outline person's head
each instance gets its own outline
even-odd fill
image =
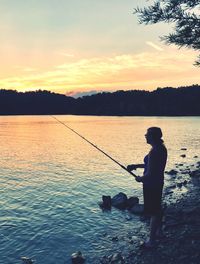
[[[145,135],[147,143],[153,145],[151,144],[156,144],[163,143],[162,136],[162,132],[160,128],[158,127],[151,127],[147,129],[147,133]]]

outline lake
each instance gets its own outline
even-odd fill
[[[111,242],[103,236],[106,232],[114,236],[118,231],[126,233],[130,231],[138,230],[142,225],[137,216],[133,216],[131,221],[126,221],[127,213],[115,209],[110,212],[104,212],[99,208],[98,203],[103,195],[114,195],[121,191],[130,196],[137,195],[142,203],[142,191],[141,184],[136,182],[133,177],[93,147],[50,116],[0,116],[0,123],[0,191],[1,195],[0,204],[0,264],[6,264],[21,263],[20,256],[29,256],[40,264],[63,264],[70,263],[70,255],[79,249],[87,258],[87,263],[94,263],[93,258],[111,253]],[[146,143],[144,136],[148,127],[153,126],[162,127],[165,143],[168,149],[169,158],[166,170],[174,168],[176,163],[184,162],[186,166],[194,163],[194,156],[200,156],[200,117],[107,117],[85,116],[69,116],[56,116],[59,120],[65,123],[92,142],[125,166],[132,163],[142,163],[143,158],[150,148]],[[180,157],[181,154],[186,154],[185,158]],[[142,175],[142,171],[138,170],[138,175]],[[166,175],[166,186],[169,179]],[[186,151],[180,150],[187,147]]]

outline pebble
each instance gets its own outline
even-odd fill
[[[177,187],[180,188],[183,186],[183,183],[179,182],[181,183],[177,183]]]
[[[85,261],[85,259],[82,255],[81,251],[78,251],[74,253],[71,255],[72,264],[83,264]]]
[[[113,236],[111,240],[114,242],[120,241],[119,240],[118,236],[114,236],[114,238]]]
[[[189,184],[188,183],[188,181],[186,180],[184,180],[183,185]]]
[[[165,195],[168,195],[173,194],[173,191],[169,191],[165,192]]]
[[[22,262],[25,264],[33,264],[34,263],[33,260],[27,257],[21,257]]]
[[[182,154],[181,156],[180,154],[180,157],[185,158],[186,156],[186,154]]]
[[[126,215],[125,219],[128,221],[132,220],[133,219],[130,215]]]
[[[169,171],[164,172],[167,174],[171,175],[175,175],[179,172],[173,169]]]
[[[124,263],[124,258],[123,258],[121,253],[116,253],[112,255],[110,261],[110,263],[115,264],[120,264]]]

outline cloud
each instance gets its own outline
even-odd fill
[[[28,72],[33,72],[37,70],[34,68],[27,67],[23,69],[23,71]]]
[[[150,46],[159,51],[163,51],[163,48],[162,48],[154,43],[150,41],[146,41],[146,44]]]
[[[16,69],[18,69],[25,72],[33,72],[38,70],[35,68],[29,67],[15,66],[13,67]]]
[[[70,58],[75,57],[75,55],[70,53],[64,52],[58,52],[57,54],[67,57],[72,57]]]
[[[158,52],[160,51],[146,52],[135,54],[121,54],[113,56],[103,57],[97,57],[80,59],[75,61],[69,61],[63,64],[52,67],[51,70],[42,72],[38,70],[33,72],[29,71],[25,71],[23,75],[18,75],[8,78],[0,79],[0,87],[7,89],[15,89],[23,91],[28,90],[44,89],[64,93],[71,91],[85,92],[93,90],[97,90],[140,89],[153,89],[159,86],[175,85],[174,86],[200,82],[199,69],[195,68],[192,64],[196,56],[195,52],[188,50],[177,52],[177,49],[169,48],[168,52]],[[184,68],[182,66],[184,61]]]
[[[78,91],[70,91],[65,94],[68,96],[70,96],[76,98],[86,96],[88,96],[102,92],[100,89],[100,91],[94,90],[89,91],[84,92]]]

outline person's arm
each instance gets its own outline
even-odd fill
[[[128,165],[127,168],[128,171],[136,170],[138,168],[144,168],[144,164],[130,164],[132,165]]]
[[[135,169],[140,168],[145,168],[145,165],[143,164],[137,164],[134,166],[138,167]]]

